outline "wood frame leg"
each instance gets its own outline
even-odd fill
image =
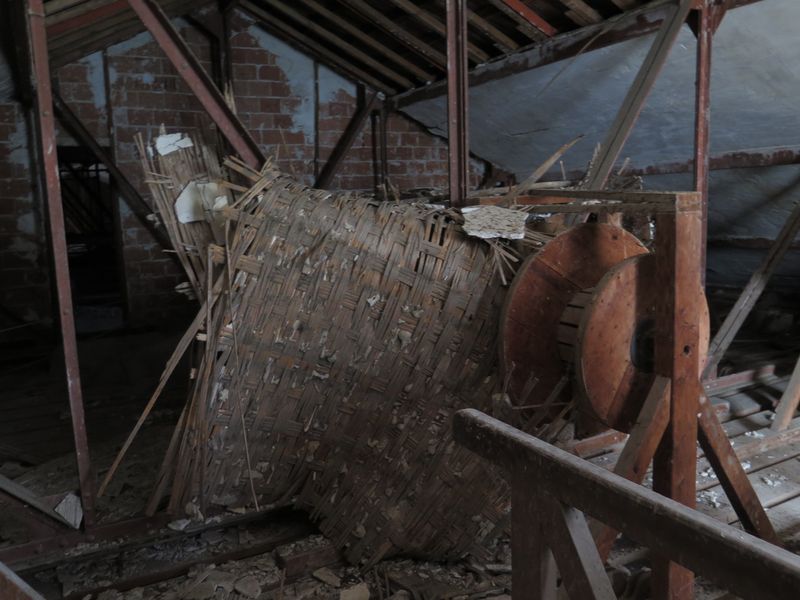
[[[535,477],[523,466],[518,466],[514,472],[512,482],[511,536],[512,556],[512,600],[556,600],[557,590],[557,574],[554,559],[546,540],[544,517]]]
[[[656,376],[635,423],[631,429],[630,436],[623,449],[613,472],[635,483],[641,483],[669,424],[670,412],[669,408],[671,384],[668,377]],[[599,522],[593,522],[591,528],[601,559],[606,560],[618,535],[617,531]]]
[[[775,545],[782,545],[733,448],[707,397],[703,393],[700,397],[698,419],[699,427],[698,434],[699,442],[740,520],[746,530]]]
[[[776,432],[785,431],[788,427],[800,403],[800,360],[799,358],[789,382],[776,408],[775,418],[772,424],[771,429]]]

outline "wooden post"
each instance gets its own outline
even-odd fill
[[[689,507],[694,507],[696,500],[696,454],[698,398],[702,392],[700,380],[700,357],[701,271],[699,258],[702,239],[702,220],[699,194],[678,194],[674,212],[662,212],[656,215],[656,265],[658,285],[664,292],[656,309],[655,368],[657,374],[671,379],[670,402],[670,422],[654,460],[654,490]],[[663,557],[656,557],[653,562],[653,590],[658,600],[676,600],[693,598],[693,572]]]

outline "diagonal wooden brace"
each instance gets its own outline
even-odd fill
[[[777,546],[783,545],[776,533],[755,491],[707,397],[702,393],[699,403],[698,422],[699,426],[698,433],[699,442],[742,524],[747,531]]]

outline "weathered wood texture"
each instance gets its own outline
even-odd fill
[[[0,563],[0,597],[4,600],[44,600],[43,596],[34,590],[25,582],[4,564]]]
[[[457,412],[454,422],[454,436],[456,441],[496,464],[504,466],[516,474],[522,465],[527,465],[527,477],[535,477],[543,489],[562,502],[619,529],[628,537],[675,561],[744,598],[777,599],[793,598],[800,587],[800,557],[637,485],[475,410],[467,409]]]
[[[500,477],[451,440],[450,419],[454,411],[466,406],[487,408],[499,383],[496,373],[499,312],[506,289],[500,284],[490,244],[464,236],[454,213],[429,210],[423,206],[383,202],[307,188],[274,170],[264,169],[255,187],[236,202],[235,228],[229,235],[230,287],[209,313],[209,346],[198,376],[177,455],[171,507],[182,508],[192,500],[231,507],[292,501],[311,512],[323,532],[353,561],[375,561],[398,550],[442,559],[476,551],[506,523],[509,493]]]

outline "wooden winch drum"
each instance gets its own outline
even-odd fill
[[[512,402],[520,406],[535,406],[543,402],[561,379],[567,377],[573,385],[565,388],[564,396],[573,395],[580,416],[627,433],[635,422],[653,379],[655,312],[659,294],[666,293],[657,284],[655,258],[631,233],[607,224],[585,224],[567,231],[526,262],[518,273],[506,301],[501,332],[501,362],[507,374]],[[709,334],[707,305],[703,296],[699,360],[704,361],[708,346]],[[537,378],[534,385],[524,376]]]

